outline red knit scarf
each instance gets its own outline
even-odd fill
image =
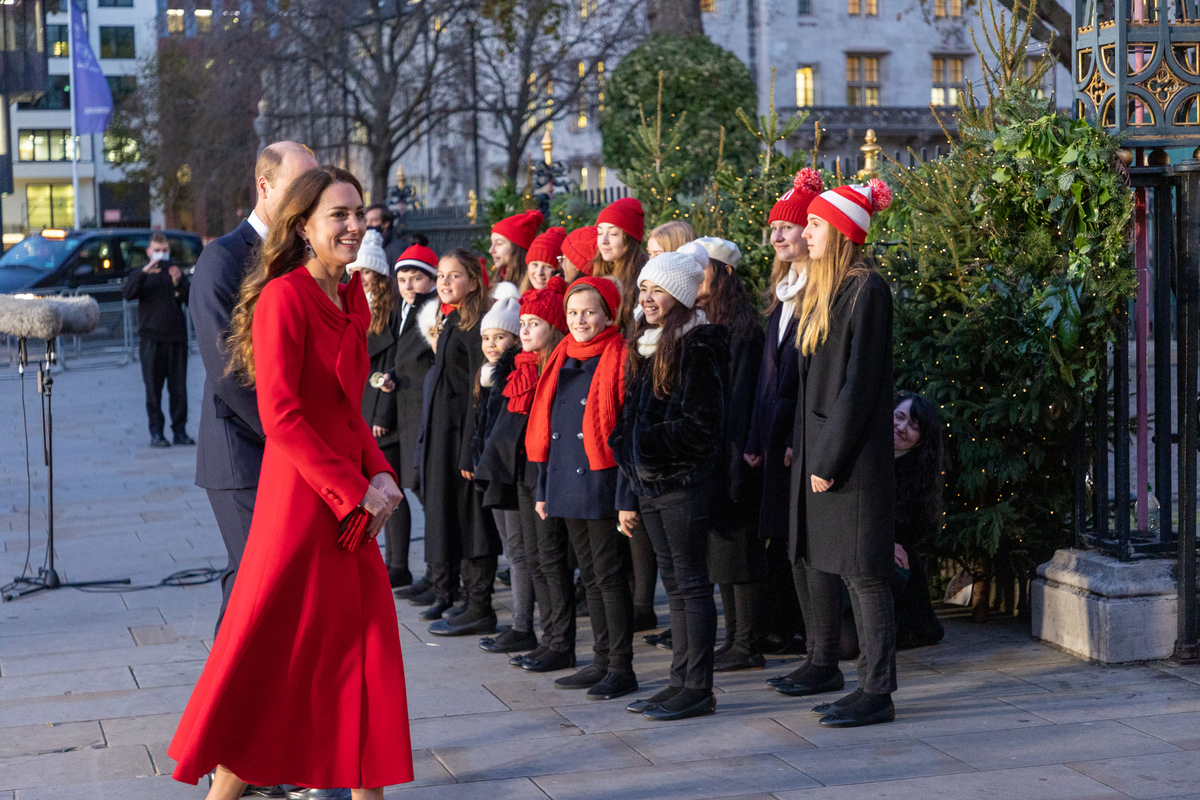
[[[521,352],[515,358],[515,365],[513,370],[509,375],[502,394],[509,399],[508,410],[513,413],[528,414],[534,400],[534,392],[538,383],[537,363],[540,357],[540,352]]]
[[[457,305],[449,304],[442,302],[441,305],[441,311],[444,317],[448,317],[452,313],[460,307]]]
[[[554,351],[544,369],[538,385],[526,431],[526,447],[528,460],[532,462],[546,462],[549,456],[551,411],[557,387],[559,372],[568,356],[582,361],[599,356],[600,360],[589,387],[583,422],[584,445],[590,469],[598,470],[615,467],[615,461],[607,440],[616,424],[624,398],[623,370],[626,357],[626,345],[616,325],[609,327],[586,343],[580,343],[568,335]]]

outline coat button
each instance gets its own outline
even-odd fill
[[[577,433],[577,439],[582,440],[584,437],[582,432],[578,432],[580,433]]]
[[[582,398],[580,401],[580,405],[586,405],[586,398]]]
[[[584,468],[577,468],[576,472],[578,475],[582,475],[586,472]]]
[[[553,432],[551,438],[554,440],[558,440],[560,437],[559,433],[555,432]]]

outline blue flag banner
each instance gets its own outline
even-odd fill
[[[86,26],[79,6],[72,0],[70,7],[72,38],[70,49],[73,72],[70,89],[72,110],[78,135],[103,134],[113,111],[113,101],[110,88],[91,47]]]

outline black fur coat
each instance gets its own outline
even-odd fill
[[[681,342],[679,373],[674,389],[666,399],[654,397],[651,363],[643,361],[632,380],[627,380],[626,395],[621,415],[609,440],[616,461],[634,493],[641,497],[657,497],[701,483],[714,475],[716,457],[723,438],[725,386],[728,380],[730,353],[728,328],[710,324],[697,327],[686,335]]]

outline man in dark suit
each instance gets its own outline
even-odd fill
[[[227,340],[231,316],[237,302],[239,289],[292,181],[306,170],[319,166],[308,147],[288,141],[271,144],[260,154],[255,169],[257,203],[249,218],[235,230],[209,243],[199,256],[192,279],[190,309],[206,372],[201,408],[196,484],[206,490],[228,553],[228,563],[222,578],[223,600],[217,622],[218,629],[226,608],[250,528],[265,442],[254,388],[243,385],[240,376],[225,374],[230,355]]]
[[[145,386],[152,447],[170,447],[163,434],[165,421],[161,406],[163,383],[167,385],[174,442],[177,446],[196,444],[186,433],[187,407],[186,387],[188,346],[187,341],[187,325],[182,306],[188,303],[189,281],[178,266],[170,263],[170,244],[164,233],[156,232],[151,236],[146,253],[146,263],[130,272],[124,283],[122,294],[125,300],[138,302],[138,334],[140,342],[139,354]]]

